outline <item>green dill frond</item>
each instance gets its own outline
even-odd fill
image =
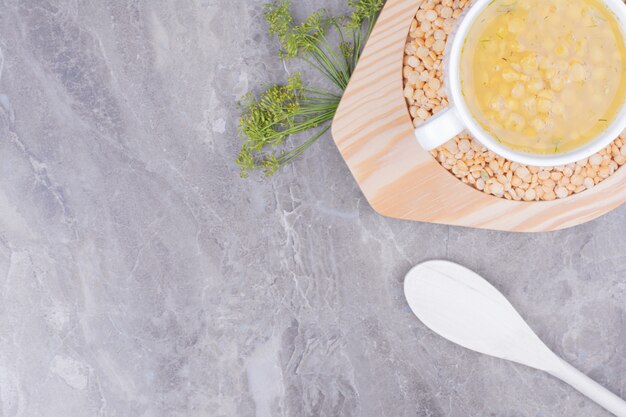
[[[270,4],[266,4],[265,18],[269,26],[269,33],[277,37],[282,41],[286,36],[293,24],[293,18],[290,11],[291,0],[283,0]]]
[[[304,87],[300,75],[296,75],[290,78],[286,85],[273,85],[266,90],[257,98],[251,95],[246,96],[244,100],[244,108],[240,120],[240,133],[243,143],[236,162],[240,167],[242,177],[247,177],[254,169],[261,169],[268,175],[272,175],[275,171],[295,157],[299,155],[322,135],[316,135],[311,139],[289,151],[285,151],[288,139],[293,134],[300,133],[330,122],[334,116],[341,97],[333,93]]]
[[[289,79],[287,85],[274,85],[262,93],[257,100],[250,94],[244,99],[245,109],[240,120],[240,132],[246,139],[245,146],[251,150],[260,150],[266,145],[274,146],[278,144],[283,136],[282,132],[293,126],[301,104],[303,87],[299,73]]]
[[[343,57],[351,57],[354,55],[355,51],[355,46],[353,42],[344,41],[340,43],[339,48],[340,51]]]
[[[269,176],[304,152],[330,129],[330,124],[337,110],[341,97],[355,68],[362,51],[364,42],[370,34],[377,16],[385,0],[347,0],[348,5],[353,9],[352,15],[335,17],[329,15],[324,9],[316,11],[300,23],[296,22],[291,12],[291,0],[274,0],[266,5],[265,16],[269,26],[269,33],[277,38],[281,46],[279,54],[281,59],[299,58],[318,71],[335,86],[337,92],[311,88],[304,85],[299,74],[289,78],[286,85],[274,85],[266,89],[258,98],[249,93],[243,100],[244,107],[240,120],[240,135],[243,142],[236,161],[240,168],[241,177],[246,177],[255,170],[260,170]],[[307,131],[318,128],[315,134],[299,144],[291,144],[290,136]],[[338,45],[331,44],[326,37],[329,28],[340,37]]]
[[[385,0],[348,0],[348,5],[354,9],[346,25],[349,28],[358,28],[365,22],[371,21],[375,19],[384,4]]]
[[[235,162],[240,168],[240,176],[243,178],[247,178],[251,172],[255,169],[256,164],[255,163],[255,159],[252,151],[243,144],[242,149],[241,149]]]
[[[271,176],[282,166],[278,158],[275,154],[267,154],[260,162],[260,167],[264,172],[266,176]]]
[[[309,53],[320,41],[323,37],[326,29],[331,25],[332,19],[325,10],[319,10],[308,16],[306,20],[299,25],[295,23],[290,10],[291,0],[276,0],[275,2],[266,5],[265,17],[269,25],[269,33],[274,36],[280,41],[282,50],[280,52],[281,58],[287,59],[294,58],[300,55]]]

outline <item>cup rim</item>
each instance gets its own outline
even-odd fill
[[[497,154],[512,161],[533,166],[558,166],[570,164],[589,157],[606,147],[626,129],[626,96],[619,111],[610,125],[599,135],[594,139],[576,149],[562,153],[554,154],[535,154],[513,150],[499,142],[480,125],[471,113],[462,93],[460,74],[461,53],[467,36],[476,19],[493,0],[479,0],[470,7],[458,26],[454,34],[448,60],[448,89],[452,99],[452,103],[466,127],[479,142]],[[623,39],[626,44],[626,4],[621,0],[601,0],[614,13],[620,24]]]

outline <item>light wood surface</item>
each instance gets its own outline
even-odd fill
[[[422,0],[388,0],[381,14],[338,109],[332,128],[333,137],[342,155],[371,206],[381,215],[403,219],[489,229],[526,232],[552,231],[577,225],[598,217],[621,205],[626,199],[626,169],[620,168],[615,174],[592,189],[564,199],[547,202],[515,202],[487,195],[463,183],[438,164],[431,155],[421,148],[414,137],[412,124],[403,96],[402,64],[404,47],[411,21]]]

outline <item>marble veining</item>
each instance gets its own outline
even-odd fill
[[[110,416],[115,417],[417,416],[422,417],[588,417],[609,415],[563,384],[535,371],[464,350],[434,335],[413,317],[402,295],[402,278],[412,265],[425,259],[448,258],[478,271],[507,296],[542,339],[561,356],[621,396],[626,395],[626,206],[575,229],[539,235],[510,234],[399,221],[380,217],[367,204],[328,135],[295,163],[271,178],[240,179],[236,165],[238,98],[268,81],[281,81],[298,65],[277,63],[275,49],[262,21],[263,0],[122,1],[0,0],[0,417]],[[299,16],[323,5],[338,11],[346,8],[344,0],[294,1]]]

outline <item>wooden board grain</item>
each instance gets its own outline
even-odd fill
[[[615,174],[592,189],[561,200],[546,202],[519,202],[506,200],[485,194],[463,183],[438,164],[432,156],[421,148],[414,137],[412,124],[403,95],[402,64],[404,49],[411,21],[422,0],[388,0],[380,16],[341,102],[332,126],[332,134],[338,148],[371,206],[382,215],[394,218],[488,229],[525,232],[539,232],[556,230],[581,224],[603,215],[626,201],[626,169],[620,168]]]

